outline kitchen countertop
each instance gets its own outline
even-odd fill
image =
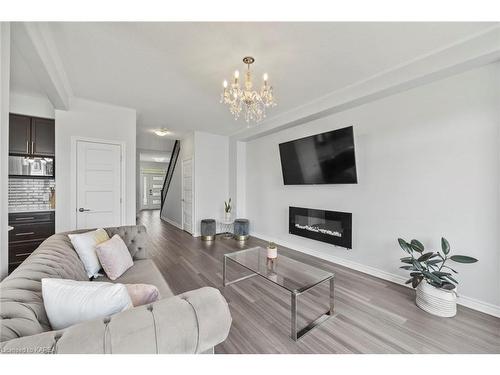
[[[41,212],[54,212],[55,210],[56,209],[52,209],[48,208],[50,209],[9,209],[8,213],[10,214],[13,213],[24,213]]]

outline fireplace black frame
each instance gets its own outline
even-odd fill
[[[306,208],[289,206],[289,233],[303,237],[331,244],[349,249],[352,249],[352,213]],[[295,226],[294,218],[297,215],[308,216],[330,220],[340,221],[342,228],[342,236],[338,237],[323,233],[310,231],[306,229],[300,229]]]

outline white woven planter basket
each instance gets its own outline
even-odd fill
[[[416,287],[416,304],[423,310],[434,315],[442,317],[452,317],[456,315],[457,309],[456,303],[457,299],[456,289],[452,291],[445,290],[433,287],[424,280]]]

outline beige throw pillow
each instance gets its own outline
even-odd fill
[[[96,253],[104,271],[109,279],[115,280],[123,274],[128,269],[133,266],[133,260],[127,247],[119,235],[115,234],[110,240],[101,243],[96,246]]]
[[[155,302],[155,301],[159,300],[160,296],[158,288],[156,286],[148,284],[125,284],[130,297],[132,301],[133,306],[139,306]]]

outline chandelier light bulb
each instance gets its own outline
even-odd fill
[[[237,79],[239,78],[239,72],[237,69],[234,73],[234,78]]]
[[[268,74],[266,73],[264,73],[263,78],[264,82],[267,83],[268,79]]]
[[[228,83],[225,79],[223,82],[223,87],[226,88],[227,88],[228,84]]]

